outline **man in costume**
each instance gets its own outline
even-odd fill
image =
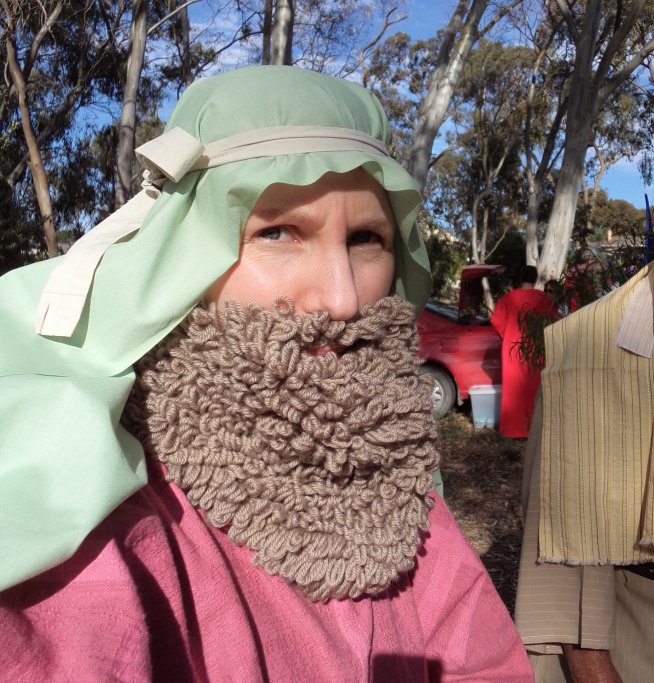
[[[138,150],[147,172],[144,191],[79,242],[58,262],[41,263],[9,274],[1,281],[3,329],[12,329],[0,356],[2,424],[12,415],[0,464],[1,527],[0,670],[9,680],[302,681],[529,681],[532,677],[518,637],[484,569],[460,533],[443,502],[429,493],[436,456],[428,380],[419,375],[413,316],[430,291],[429,265],[415,219],[420,199],[410,176],[386,153],[387,121],[375,97],[353,83],[289,67],[258,67],[197,81],[181,98],[163,135]]]
[[[654,422],[653,310],[654,270],[650,264],[619,289],[545,330],[546,366],[542,374],[542,406],[537,409],[527,448],[524,495],[525,527],[518,586],[516,623],[531,658],[538,682],[553,683],[566,681],[643,683],[651,681],[654,668],[654,630],[651,623],[654,606],[654,524],[652,450]]]
[[[492,325],[502,339],[502,392],[499,431],[503,436],[518,438],[527,438],[532,418],[535,398],[540,381],[540,370],[533,366],[521,356],[517,346],[524,337],[523,321],[525,314],[539,314],[554,321],[558,316],[551,301],[545,293],[535,288],[538,275],[537,270],[534,266],[524,266],[520,272],[520,286],[500,298],[495,307],[491,320]]]

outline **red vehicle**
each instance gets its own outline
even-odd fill
[[[434,418],[439,418],[446,414],[454,405],[468,398],[470,386],[501,384],[501,339],[492,327],[488,319],[478,314],[481,298],[477,295],[481,289],[480,278],[500,271],[497,266],[472,266],[463,269],[459,307],[430,301],[416,321],[419,336],[421,357],[425,359],[422,370],[433,375],[435,382],[432,398]]]

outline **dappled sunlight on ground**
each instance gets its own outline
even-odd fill
[[[484,563],[509,611],[513,612],[522,531],[521,514],[521,490],[522,462],[526,442],[502,437],[493,429],[474,429],[468,404],[460,408],[453,411],[439,422],[439,446],[446,502],[469,541]]]

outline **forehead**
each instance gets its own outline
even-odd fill
[[[271,217],[284,213],[317,210],[335,203],[351,205],[353,209],[368,213],[375,213],[385,218],[394,225],[394,216],[385,190],[361,167],[346,173],[338,173],[328,172],[313,184],[301,186],[278,183],[271,185],[261,194],[252,211],[252,215]]]

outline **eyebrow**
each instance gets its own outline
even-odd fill
[[[257,210],[255,214],[254,210],[252,214],[264,220],[268,220],[277,219],[283,216],[285,221],[292,222],[299,220],[311,218],[311,214],[300,207],[292,208],[290,209],[283,206],[271,205]]]

